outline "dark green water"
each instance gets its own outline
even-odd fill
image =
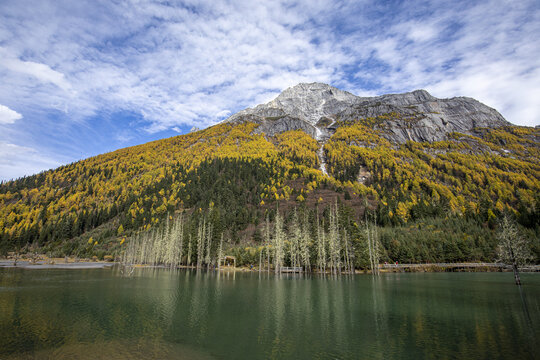
[[[25,270],[0,268],[0,359],[312,359],[535,359],[540,351],[538,343],[540,316],[540,274],[524,274],[522,295],[509,273],[386,274],[375,280],[369,275],[333,278],[261,275],[254,273],[223,274],[159,269],[139,269],[130,277],[123,277],[116,269],[70,270]]]

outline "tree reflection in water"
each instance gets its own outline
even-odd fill
[[[540,278],[535,274],[523,274],[527,277],[521,297],[507,273],[433,274],[383,274],[378,277],[356,275],[335,277],[314,275],[218,272],[137,268],[129,278],[114,270],[56,270],[26,271],[19,269],[0,269],[0,358],[15,359],[38,358],[108,358],[216,358],[220,359],[259,358],[292,358],[297,359],[328,358],[354,359],[413,358],[495,358],[500,357],[531,358],[535,350],[535,335],[540,319],[539,311],[524,311],[540,308]]]

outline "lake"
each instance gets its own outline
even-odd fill
[[[60,269],[26,270],[0,267],[0,359],[397,359],[534,359],[540,351],[537,339],[540,333],[540,273],[522,274],[522,291],[514,284],[512,273],[407,273],[383,274],[377,278],[367,275],[333,277],[286,275],[233,272],[218,274],[214,272],[139,268],[130,276],[123,276],[119,269],[64,270]]]

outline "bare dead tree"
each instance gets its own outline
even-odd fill
[[[521,285],[521,282],[518,267],[524,265],[530,261],[532,257],[529,248],[527,239],[521,235],[515,221],[506,213],[499,221],[499,227],[497,236],[499,243],[497,250],[498,254],[498,261],[507,264],[511,264],[513,269],[515,281],[517,285]]]

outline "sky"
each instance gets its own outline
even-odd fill
[[[242,1],[50,0],[0,0],[0,180],[13,179],[120,148],[189,132],[193,127],[202,128],[212,125],[245,108],[269,101],[286,88],[301,82],[324,82],[363,97],[425,89],[437,97],[469,96],[499,110],[508,121],[519,125],[534,126],[540,124],[540,6],[539,0],[436,1],[340,1],[336,0],[276,1]]]

